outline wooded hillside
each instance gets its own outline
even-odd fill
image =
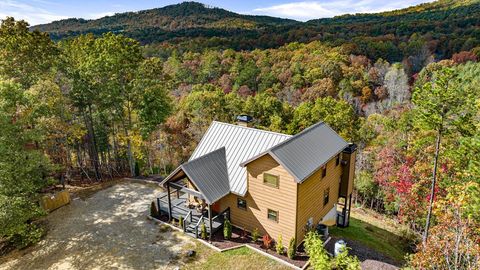
[[[97,182],[124,176],[166,175],[188,158],[212,120],[234,123],[237,114],[253,115],[255,128],[294,134],[319,121],[324,121],[347,140],[359,145],[355,186],[355,204],[392,217],[408,228],[404,235],[414,254],[407,260],[409,265],[421,269],[478,269],[480,264],[480,90],[479,1],[440,1],[403,10],[378,14],[347,16],[303,23],[260,17],[239,16],[223,10],[212,9],[200,16],[197,11],[207,8],[195,3],[186,3],[148,12],[168,13],[182,22],[174,29],[155,28],[178,37],[159,40],[147,30],[141,34],[158,42],[146,45],[134,27],[102,34],[108,27],[93,34],[68,33],[73,37],[67,39],[30,29],[27,23],[8,18],[0,26],[0,210],[1,238],[22,247],[39,240],[41,231],[35,222],[42,213],[36,204],[37,196],[46,188],[63,180],[69,183]],[[221,28],[214,25],[226,17],[255,22],[255,27]],[[135,12],[106,18],[103,22],[124,18],[122,24],[138,20]],[[71,31],[81,21],[63,21]],[[84,22],[88,29],[102,20]],[[63,22],[41,27],[53,27]]]
[[[312,20],[305,23],[271,17],[242,15],[217,8],[209,8],[199,3],[190,2],[144,11],[123,13],[95,20],[71,19],[54,22],[50,24],[35,26],[33,28],[49,33],[54,40],[90,33],[97,35],[110,31],[123,34],[153,47],[152,51],[160,52],[174,48],[184,51],[202,51],[206,49],[261,49],[278,47],[291,42],[308,42],[318,40],[337,46],[345,44],[354,48],[356,53],[365,55],[372,59],[382,58],[391,61],[400,61],[412,48],[407,48],[406,44],[414,33],[420,35],[427,42],[429,50],[440,58],[449,58],[455,53],[473,48],[480,43],[479,17],[480,7],[480,0],[441,0],[400,10],[375,14],[363,14],[347,15],[324,19]]]

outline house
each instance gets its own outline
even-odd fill
[[[167,193],[157,200],[161,211],[169,215],[169,219],[183,219],[185,231],[198,235],[199,224],[205,223],[209,233],[221,228],[224,218],[228,218],[234,226],[250,231],[257,229],[261,235],[268,234],[276,240],[281,234],[284,239],[296,238],[297,245],[301,243],[307,229],[312,228],[321,223],[328,225],[348,226],[353,185],[356,145],[348,143],[343,139],[324,122],[320,122],[293,136],[248,127],[251,117],[241,116],[237,125],[214,121],[208,129],[189,160],[174,170],[161,184],[166,187]]]

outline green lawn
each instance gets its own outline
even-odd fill
[[[353,240],[363,244],[391,258],[403,263],[407,248],[405,241],[399,236],[398,229],[394,228],[398,231],[389,230],[391,226],[380,228],[378,224],[380,223],[377,218],[370,217],[369,219],[365,219],[364,214],[360,215],[351,214],[356,217],[351,217],[349,227],[343,228],[334,227],[329,230],[331,235]],[[364,219],[362,221],[358,218]]]
[[[192,247],[197,251],[197,256],[193,259],[187,262],[182,269],[255,269],[286,269],[284,270],[291,269],[273,260],[259,254],[245,247],[220,253],[213,250],[197,242],[195,247]]]

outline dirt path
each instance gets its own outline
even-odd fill
[[[21,256],[14,254],[16,258],[8,261],[0,265],[0,270],[7,269],[173,269],[177,254],[186,245],[191,244],[192,240],[180,234],[171,232],[160,232],[158,226],[146,219],[150,203],[161,190],[155,190],[155,186],[132,182],[123,182],[97,192],[86,198],[73,200],[71,204],[55,211],[49,215],[47,219],[50,227],[47,236],[35,246],[23,251]]]

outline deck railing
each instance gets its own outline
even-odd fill
[[[198,228],[201,222],[202,222],[204,218],[205,217],[201,216],[195,226],[195,237],[198,238]]]
[[[230,220],[230,207],[227,207],[226,209],[215,216],[212,220],[215,220],[221,218],[228,218],[226,219]]]
[[[191,223],[192,221],[192,211],[189,211],[185,217],[184,220],[183,225],[183,229],[185,233],[187,226],[188,228],[188,223]]]

